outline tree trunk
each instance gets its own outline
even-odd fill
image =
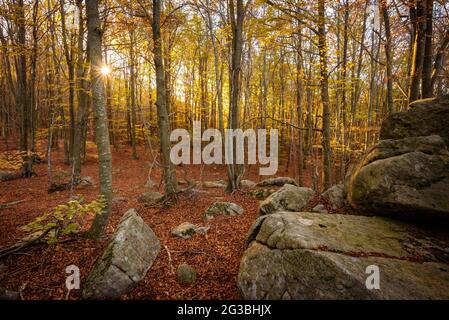
[[[130,86],[131,104],[130,125],[131,132],[130,132],[132,152],[132,159],[138,159],[136,148],[136,89],[136,76],[135,67],[136,61],[134,49],[135,43],[135,37],[134,30],[131,30],[130,35]]]
[[[230,81],[230,114],[229,129],[237,129],[240,125],[240,85],[241,65],[243,46],[243,27],[245,12],[245,8],[242,0],[236,0],[236,6],[234,0],[230,0],[229,4],[232,32],[231,70]],[[241,165],[235,164],[235,142],[233,139],[232,144],[234,158],[227,167],[228,177],[229,181],[228,182],[227,191],[232,192],[236,190],[240,187],[241,169],[242,171]]]
[[[77,117],[73,148],[73,181],[76,185],[81,177],[81,159],[84,133],[84,129],[87,124],[87,89],[86,73],[83,44],[84,38],[84,25],[82,0],[77,0],[77,5],[79,12],[78,40],[77,65],[77,100],[78,104]]]
[[[323,162],[323,186],[325,190],[331,187],[331,175],[330,168],[331,148],[330,141],[331,137],[330,126],[330,116],[329,93],[329,79],[327,60],[328,51],[326,38],[325,17],[325,0],[319,0],[318,5],[318,26],[319,48],[320,54],[321,92],[321,96],[323,108],[322,128]]]
[[[425,43],[423,64],[422,75],[422,98],[430,98],[433,94],[431,78],[432,70],[432,56],[433,50],[432,46],[433,26],[433,4],[434,0],[426,0],[426,16],[425,39]]]
[[[107,113],[105,102],[104,82],[101,75],[102,61],[102,31],[100,28],[100,22],[98,4],[98,0],[88,0],[86,3],[88,23],[88,41],[89,55],[91,66],[91,84],[94,115],[95,120],[96,140],[98,149],[99,161],[99,174],[100,192],[106,203],[105,208],[101,214],[96,216],[89,233],[94,238],[100,238],[104,233],[108,224],[112,197],[112,161],[111,157],[109,135]]]
[[[381,9],[383,17],[385,28],[386,40],[385,47],[386,65],[387,87],[387,114],[389,115],[394,112],[393,87],[392,60],[392,38],[391,34],[390,21],[387,4],[387,0],[382,0],[380,4],[381,4]]]
[[[419,99],[420,95],[420,82],[422,74],[423,69],[423,65],[425,46],[425,0],[418,0],[416,7],[416,17],[413,22],[415,27],[415,31],[412,52],[412,63],[410,75],[411,81],[409,93],[409,103]]]
[[[160,27],[161,23],[161,0],[153,0],[153,16],[152,27],[154,46],[153,50],[156,75],[157,97],[156,101],[158,120],[158,124],[160,140],[160,144],[162,163],[164,173],[165,191],[165,195],[173,195],[177,190],[177,185],[176,174],[170,159],[170,154],[171,146],[169,134],[170,127],[169,118],[167,107],[166,86],[165,71],[163,61],[162,46],[161,31]]]

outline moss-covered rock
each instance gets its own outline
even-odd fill
[[[269,214],[280,211],[299,211],[306,206],[316,193],[312,189],[308,188],[293,186],[295,185],[286,184],[281,188],[277,191],[272,194],[260,204],[259,211],[260,215],[264,215]]]
[[[449,114],[449,95],[445,96],[415,101],[410,105],[410,109],[405,112],[394,113],[383,122],[380,134],[380,140],[395,139],[401,139],[411,137],[438,135],[443,139],[449,148],[449,128],[448,124]]]
[[[206,210],[203,215],[205,220],[210,220],[214,218],[215,216],[219,215],[232,216],[241,215],[244,213],[244,209],[240,206],[234,203],[226,202],[215,202],[214,204],[207,209]]]
[[[348,203],[359,212],[367,214],[386,215],[402,219],[424,220],[431,221],[437,219],[449,221],[449,202],[447,198],[449,193],[449,153],[443,140],[440,136],[435,135],[423,137],[414,137],[395,140],[383,140],[368,150],[349,171],[345,184]]]
[[[283,212],[260,217],[252,227],[248,240],[248,247],[241,261],[238,278],[238,284],[244,299],[449,299],[449,266],[441,261],[448,261],[449,253],[443,253],[448,246],[447,240],[434,238],[431,232],[385,218],[357,216]],[[367,274],[367,266],[378,266],[380,273],[380,289],[370,289],[366,286]]]
[[[181,264],[177,269],[177,279],[179,283],[189,285],[195,283],[195,282],[197,278],[197,274],[196,270],[192,267],[186,264]]]
[[[197,226],[193,224],[186,222],[185,222],[172,229],[171,232],[172,235],[178,237],[185,239],[191,238],[193,236],[197,233]]]
[[[145,224],[141,217],[137,213],[134,209],[130,209],[123,217],[115,233],[102,254],[97,260],[87,279],[83,289],[83,298],[88,299],[106,299],[117,298],[133,289],[142,278],[144,277],[158,255],[160,248],[159,240],[149,226]]]

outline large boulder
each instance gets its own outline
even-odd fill
[[[436,218],[449,219],[449,153],[443,140],[439,135],[420,137],[413,137],[396,140],[384,140],[370,149],[349,171],[345,185],[348,203],[354,208],[369,214],[386,215],[399,218],[427,220],[432,220]]]
[[[247,248],[241,261],[238,277],[238,285],[244,299],[430,299],[449,299],[449,264],[449,253],[447,240],[430,237],[428,232],[400,222],[395,222],[386,218],[342,215],[330,215],[314,213],[299,213],[284,212],[260,217],[252,228],[248,239]],[[377,267],[379,272],[379,289],[368,286],[373,280],[368,278],[373,275],[372,266]]]
[[[280,211],[299,211],[306,206],[316,193],[310,188],[299,187],[290,184],[286,184],[281,188],[277,191],[272,194],[260,204],[259,211],[260,215],[264,215],[269,214]]]
[[[435,135],[441,136],[448,147],[449,145],[449,127],[448,123],[449,115],[449,95],[443,97],[419,100],[412,103],[408,111],[393,114],[384,121],[380,133],[380,140],[391,139],[400,139],[408,137],[413,137]]]
[[[160,250],[160,242],[152,230],[142,219],[134,209],[130,209],[123,217],[115,233],[103,253],[96,262],[87,279],[83,289],[83,299],[110,299],[117,298],[133,289],[137,284],[146,274],[155,260]]]

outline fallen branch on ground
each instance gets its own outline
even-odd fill
[[[7,209],[15,205],[25,202],[27,200],[17,200],[19,201],[15,201],[3,204],[0,204],[0,210],[3,209]]]

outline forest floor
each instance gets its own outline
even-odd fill
[[[113,179],[114,199],[107,235],[112,235],[123,214],[131,208],[135,208],[144,220],[153,230],[161,241],[161,250],[155,262],[145,277],[134,290],[121,298],[129,299],[239,299],[240,295],[236,283],[240,260],[245,249],[245,243],[248,231],[258,215],[259,200],[252,198],[244,190],[231,194],[225,194],[223,189],[204,189],[194,194],[182,196],[176,204],[168,208],[146,208],[137,201],[138,196],[149,190],[146,186],[150,164],[150,151],[140,147],[138,150],[139,160],[132,160],[129,148],[113,149]],[[85,280],[96,259],[101,253],[107,241],[94,241],[82,238],[74,241],[52,246],[42,245],[8,256],[0,261],[0,284],[10,290],[21,291],[24,299],[65,299],[67,292],[65,285],[67,275],[64,269],[70,265],[77,265],[81,273],[81,284]],[[37,177],[0,182],[0,204],[20,200],[25,201],[6,209],[0,210],[0,248],[13,244],[25,235],[18,230],[20,226],[27,224],[58,205],[67,203],[71,195],[82,196],[86,202],[96,199],[98,192],[98,167],[95,147],[90,142],[82,174],[92,178],[94,185],[48,194],[48,190],[47,162],[34,166]],[[187,168],[177,168],[177,176],[182,179],[186,173],[189,180],[213,180],[226,179],[226,169],[222,166],[196,166],[192,165]],[[204,210],[216,201],[230,201],[238,204],[245,209],[245,215],[232,217],[219,216],[206,224],[203,219]],[[185,286],[178,283],[171,269],[166,247],[170,253],[173,268],[185,262],[197,269],[198,279],[193,285]],[[196,235],[189,239],[173,238],[170,233],[171,229],[184,222],[189,222],[202,226],[210,225],[207,235]],[[63,171],[70,172],[70,167],[63,164],[63,152],[62,148],[52,151],[52,173]],[[257,173],[257,167],[246,171],[245,178],[258,182],[261,178]],[[151,179],[158,184],[160,180],[160,169],[153,169]],[[304,185],[310,187],[312,183],[310,170],[305,172]],[[81,299],[81,291],[75,290],[70,293],[69,299]],[[287,172],[281,167],[277,176],[293,176],[293,170]],[[309,205],[310,209],[321,200],[318,195]]]

